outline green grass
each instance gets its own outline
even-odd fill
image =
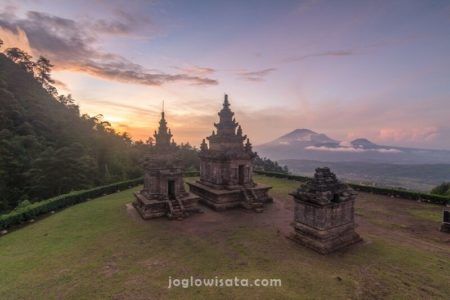
[[[162,219],[143,222],[132,218],[128,215],[125,205],[133,199],[135,188],[76,205],[26,227],[10,233],[0,238],[0,299],[166,299],[231,299],[242,298],[265,299],[390,299],[425,298],[448,299],[450,292],[450,251],[430,251],[392,240],[369,231],[363,236],[367,242],[351,247],[346,251],[326,256],[322,256],[291,242],[269,225],[261,226],[228,224],[224,223],[217,232],[198,234],[180,230],[180,222]],[[283,287],[251,288],[167,288],[169,276],[180,278],[192,276],[200,278],[218,277],[223,278],[281,278]],[[257,176],[255,181],[274,186],[273,195],[281,195],[294,190],[299,182]],[[285,195],[286,202],[291,198]],[[193,222],[188,219],[182,222]]]
[[[425,207],[423,208],[418,208],[408,209],[408,213],[415,217],[426,220],[437,222],[441,222],[443,217],[442,209],[438,210],[437,210],[433,207]]]

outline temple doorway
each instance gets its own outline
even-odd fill
[[[173,180],[168,180],[168,197],[170,200],[174,200],[175,198],[175,181]]]
[[[244,175],[245,177],[244,169],[245,171],[244,167],[246,166],[242,165],[239,165],[238,170],[238,179],[239,185],[243,185],[244,183]]]

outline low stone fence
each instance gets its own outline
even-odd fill
[[[362,185],[358,184],[348,183],[349,186],[358,191],[384,195],[397,198],[401,198],[442,205],[450,204],[450,198],[445,196],[413,191],[395,189],[391,188],[378,187]],[[304,182],[311,180],[310,177],[295,175],[280,173],[255,170],[254,173],[271,177],[282,178]]]

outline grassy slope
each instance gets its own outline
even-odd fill
[[[170,222],[163,219],[145,222],[134,219],[127,214],[125,205],[131,201],[134,189],[107,196],[69,208],[50,217],[0,238],[0,299],[107,299],[194,298],[198,299],[252,297],[271,299],[327,298],[332,299],[365,298],[448,298],[450,294],[450,249],[446,248],[442,251],[415,248],[369,231],[363,235],[367,242],[330,256],[322,256],[297,245],[279,235],[273,227],[244,225],[234,226],[225,224],[221,230],[212,234],[192,234],[174,230]],[[218,276],[222,278],[281,278],[284,286],[276,288],[211,288],[167,289],[169,276],[181,278],[192,276],[203,278]],[[271,183],[274,187],[273,194],[290,205],[292,201],[284,195],[295,188],[298,183],[279,179],[258,177],[258,182]],[[374,211],[356,208],[361,215],[370,214]],[[425,207],[424,218],[431,218],[430,207]],[[413,213],[421,216],[420,209],[416,208]]]

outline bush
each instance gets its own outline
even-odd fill
[[[297,175],[293,175],[285,173],[271,172],[264,171],[258,170],[254,170],[254,173],[271,177],[281,178],[285,178],[290,180],[294,180],[304,182],[310,181],[312,179],[309,177]]]
[[[110,194],[136,186],[143,183],[143,178],[140,178],[132,180],[125,181],[81,191],[77,191],[55,197],[35,203],[31,203],[27,200],[23,201],[11,212],[4,215],[0,215],[0,229],[2,229],[21,224],[40,215],[48,213],[52,211],[60,209],[93,199],[105,195]],[[183,173],[185,177],[192,177],[199,176],[199,172],[197,171]]]
[[[445,196],[450,196],[450,182],[444,182],[442,183],[431,190],[432,195],[433,194]]]
[[[136,186],[143,183],[143,178],[137,178],[139,179],[130,180],[80,191],[73,192],[55,197],[35,203],[30,203],[27,201],[23,201],[16,209],[9,213],[0,216],[0,229],[6,228],[23,223],[40,215],[48,213],[54,210],[60,209],[98,197]]]

